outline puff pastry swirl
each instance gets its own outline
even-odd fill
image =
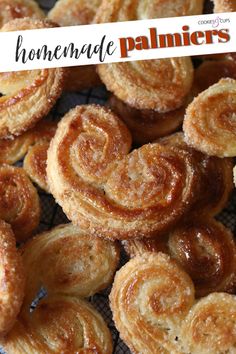
[[[51,296],[40,302],[34,312],[28,315],[20,316],[14,327],[6,337],[2,339],[0,343],[5,351],[9,354],[15,354],[30,353],[35,354],[84,353],[112,354],[112,341],[110,332],[100,314],[86,301],[76,297],[70,296],[56,295]]]
[[[36,1],[32,0],[0,0],[0,27],[1,27],[8,22],[14,19],[18,18],[22,18],[29,17],[33,19],[43,19],[45,16],[43,12],[39,7]]]
[[[236,11],[236,4],[234,0],[212,0],[214,4],[214,11],[215,13],[226,12],[232,12]]]
[[[10,226],[4,222],[5,221],[0,220],[0,305],[0,336],[4,335],[10,330],[13,325],[20,310],[23,301],[24,291],[24,283],[25,281],[22,260],[16,248],[15,238]]]
[[[197,149],[207,154],[222,157],[236,156],[236,121],[235,117],[236,105],[236,80],[230,79],[222,79],[216,84],[212,86],[202,93],[189,105],[187,109],[183,127],[187,143]]]
[[[134,353],[156,354],[163,353],[194,354],[233,353],[236,345],[236,297],[225,293],[214,293],[198,301],[195,306],[194,288],[191,280],[183,270],[173,261],[169,257],[162,254],[145,253],[141,256],[137,256],[126,264],[116,275],[110,297],[113,318],[122,338]]]
[[[25,241],[33,232],[39,224],[40,214],[40,204],[37,192],[23,169],[6,165],[2,165],[0,168],[0,218],[11,224],[17,240],[19,242]]]
[[[189,274],[195,285],[197,296],[204,296],[212,292],[218,291],[235,292],[236,288],[236,246],[231,231],[218,222],[213,219],[194,219],[183,222],[164,238],[149,240],[141,240],[125,241],[125,250],[133,257],[136,255],[141,255],[147,251],[156,252],[164,252],[170,254],[185,270]]]
[[[88,229],[92,233],[112,239],[120,239],[140,237],[149,237],[170,227],[190,208],[195,198],[198,181],[198,177],[191,154],[183,150],[175,150],[170,147],[164,147],[158,144],[150,144],[133,151],[129,154],[131,140],[128,130],[116,116],[103,107],[89,105],[87,106],[79,106],[68,113],[59,124],[55,136],[51,142],[48,152],[47,173],[50,190],[69,218],[74,223]]]
[[[24,266],[27,272],[26,289],[26,297],[25,302],[29,307],[42,286],[46,289],[48,294],[62,294],[83,297],[88,297],[93,295],[97,292],[106,288],[111,282],[119,261],[119,246],[115,243],[98,238],[94,238],[71,224],[65,224],[57,227],[49,231],[42,233],[26,243],[21,250]]]
[[[17,72],[5,73],[0,73],[0,91],[2,95],[0,98],[0,138],[6,138],[15,135],[19,135],[33,126],[38,121],[49,112],[59,97],[62,91],[64,80],[65,70],[61,68],[54,69],[47,69]],[[34,20],[27,18],[10,21],[2,27],[1,31],[10,31],[46,28],[55,26],[50,21],[42,20]]]

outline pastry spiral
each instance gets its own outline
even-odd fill
[[[214,11],[215,13],[226,12],[235,12],[236,10],[236,4],[234,0],[213,0],[214,4]]]
[[[65,224],[43,233],[35,237],[24,245],[21,252],[25,269],[27,273],[26,288],[26,298],[25,302],[30,306],[33,300],[42,286],[46,289],[48,294],[60,294],[77,296],[82,297],[88,297],[93,295],[97,292],[106,288],[111,282],[119,261],[119,249],[118,244],[98,238],[94,238],[71,224]]]
[[[209,155],[213,155],[221,157],[225,157],[236,156],[236,121],[235,117],[236,103],[236,80],[230,79],[222,79],[216,84],[212,86],[202,93],[189,105],[187,109],[183,127],[187,143],[197,149]]]
[[[195,306],[194,289],[191,279],[176,263],[167,256],[160,254],[145,253],[141,256],[138,256],[128,262],[116,275],[110,297],[112,311],[114,320],[121,337],[134,353],[156,354],[163,353],[193,354],[234,353],[236,342],[236,297],[225,293],[214,293],[198,301]]]
[[[184,140],[184,136],[182,132],[179,132],[163,138],[157,141],[159,144],[176,147],[190,151],[195,161],[196,166],[198,169],[200,179],[199,188],[196,200],[191,209],[191,213],[196,215],[215,216],[221,212],[228,202],[233,188],[232,170],[233,166],[233,161],[229,158],[222,159],[214,156],[208,156],[188,147]]]
[[[83,0],[59,0],[48,14],[49,19],[57,23],[61,26],[65,26],[86,25],[92,23],[95,15],[102,1],[103,0],[93,0],[88,2]],[[94,65],[88,65],[86,66],[72,67],[68,69],[68,74],[67,79],[65,82],[64,89],[67,91],[78,91],[89,88],[94,86],[98,86],[101,82],[96,72],[96,69]]]
[[[182,335],[185,339],[186,352],[194,354],[231,353],[235,353],[236,341],[236,297],[225,293],[214,293],[202,299],[192,308],[185,321],[182,330]]]
[[[181,127],[183,120],[185,111],[185,107],[180,108],[180,109],[163,114],[159,114],[158,112],[151,110],[138,110],[131,107],[127,105],[113,95],[109,101],[109,105],[114,112],[122,119],[130,130],[131,131],[134,142],[139,144],[143,144],[154,141],[154,140],[172,133],[179,129]]]
[[[137,353],[153,354],[162,353],[179,353],[178,348],[178,343],[175,339],[179,334],[179,325],[188,313],[194,302],[194,290],[192,282],[188,275],[182,270],[167,256],[160,253],[158,254],[146,253],[141,256],[138,256],[128,262],[121,270],[116,273],[115,279],[110,296],[111,307],[115,324],[121,336],[132,352]]]
[[[61,68],[55,68],[57,69],[28,70],[20,72],[0,73],[0,89],[2,96],[0,99],[0,138],[6,138],[15,135],[19,135],[33,126],[38,121],[49,112],[62,92],[65,70]],[[50,21],[42,20],[34,20],[27,18],[13,20],[2,27],[1,31],[11,31],[31,29],[49,28],[55,26]]]
[[[97,69],[99,76],[106,86],[108,90],[115,94],[118,98],[132,107],[142,110],[154,110],[160,113],[164,113],[178,109],[184,104],[186,97],[190,90],[193,82],[193,66],[190,58],[186,57],[180,58],[162,59],[141,61],[105,64],[100,64]]]
[[[33,232],[39,224],[40,214],[40,207],[39,198],[36,190],[23,169],[6,165],[2,165],[0,168],[0,218],[11,224],[15,235],[18,242],[25,241]]]
[[[0,0],[0,27],[1,27],[8,22],[14,19],[18,18],[22,18],[29,17],[33,19],[42,19],[45,17],[43,12],[39,7],[36,1],[32,0]]]
[[[168,237],[150,240],[140,240],[126,241],[125,246],[126,252],[133,257],[137,255],[141,255],[147,251],[156,252],[163,252],[167,253],[181,265],[190,276],[194,283],[197,296],[204,296],[212,292],[219,291],[236,292],[236,246],[231,231],[218,222],[213,219],[193,219],[184,222],[169,233]]]
[[[70,220],[96,235],[112,239],[122,239],[140,237],[149,237],[167,229],[175,223],[191,206],[195,199],[195,194],[199,181],[191,154],[183,150],[176,150],[156,144],[146,145],[128,154],[131,142],[129,132],[123,123],[111,111],[99,106],[89,105],[87,106],[79,106],[69,112],[59,124],[55,136],[52,140],[48,151],[47,170],[48,181],[50,190]]]
[[[39,354],[68,353],[87,353],[112,354],[112,341],[110,332],[100,314],[86,301],[72,296],[55,295],[51,296],[40,302],[34,312],[25,316],[21,316],[11,331],[5,338],[1,339],[1,344],[4,350],[9,354],[35,353]]]
[[[14,235],[12,231],[10,226],[4,222],[5,221],[0,220],[0,305],[0,336],[4,335],[10,330],[13,325],[20,310],[22,304],[24,293],[24,276],[22,260],[16,248],[15,240]]]

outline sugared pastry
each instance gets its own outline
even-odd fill
[[[127,105],[113,95],[109,100],[109,105],[114,112],[123,120],[131,132],[134,142],[139,144],[143,144],[154,141],[154,140],[159,138],[170,134],[174,132],[180,128],[182,124],[185,112],[185,106],[177,110],[162,114],[152,110],[138,110]]]
[[[235,0],[212,0],[214,4],[214,11],[215,13],[226,12],[235,12],[236,10],[236,5]]]
[[[23,269],[23,265],[22,260],[16,248],[16,243],[14,235],[11,229],[10,225],[6,224],[4,221],[0,220],[0,305],[0,337],[6,334],[10,330],[13,325],[20,310],[22,304],[24,293],[24,287],[25,281]]]
[[[33,19],[43,19],[45,16],[43,12],[39,7],[37,2],[33,0],[0,0],[0,27],[1,27],[8,22],[14,19],[29,17]]]
[[[190,151],[195,161],[196,167],[198,167],[199,181],[200,182],[196,200],[191,209],[191,214],[207,216],[214,216],[220,213],[227,204],[233,189],[233,181],[232,174],[233,162],[231,158],[224,158],[224,159],[213,156],[209,156],[190,148],[185,142],[183,133],[179,132],[158,140],[157,142],[163,145],[176,147]]]
[[[236,297],[225,293],[214,293],[200,300],[196,303],[193,284],[189,276],[172,260],[163,254],[146,253],[136,257],[130,261],[117,272],[111,293],[110,298],[114,321],[122,339],[134,353],[156,354],[162,353],[195,354],[203,353],[209,354],[234,353],[236,344]]]
[[[155,252],[163,252],[167,253],[181,265],[190,276],[194,283],[197,296],[203,296],[216,291],[222,291],[235,293],[236,289],[236,246],[231,231],[218,222],[213,219],[193,219],[189,218],[190,220],[183,222],[177,227],[165,238],[149,240],[134,240],[125,242],[125,248],[128,254],[132,257],[143,254],[148,251]]]
[[[186,150],[162,146],[158,144],[149,144],[129,153],[131,145],[130,134],[123,122],[109,110],[103,107],[94,105],[87,105],[74,108],[60,121],[56,134],[52,140],[48,151],[47,174],[50,191],[59,203],[70,220],[84,229],[88,229],[90,233],[112,239],[121,239],[141,237],[150,237],[169,228],[190,209],[195,200],[199,182],[194,160],[191,153]]]
[[[11,354],[33,353],[42,354],[48,353],[52,354],[65,353],[91,353],[112,354],[112,341],[110,332],[101,316],[88,302],[77,297],[59,295],[50,296],[40,302],[36,309],[31,313],[21,315],[12,330],[5,337],[0,340],[0,343],[6,353]]]
[[[26,297],[25,302],[29,306],[42,286],[46,289],[48,294],[62,294],[83,297],[88,297],[106,288],[112,281],[115,272],[119,262],[119,256],[120,250],[118,244],[98,238],[95,238],[71,224],[65,224],[57,227],[51,230],[38,235],[26,243],[21,250],[24,266],[27,274],[26,283]]]
[[[65,26],[86,25],[92,23],[95,15],[102,1],[103,0],[93,0],[89,1],[79,0],[58,0],[52,10],[48,13],[48,17],[52,20],[57,23],[61,26]],[[95,86],[98,86],[101,82],[96,72],[96,67],[93,65],[89,65],[87,66],[73,67],[68,70],[68,76],[65,82],[64,89],[68,91],[78,91]]]
[[[225,293],[213,293],[202,299],[195,305],[193,307],[187,316],[183,324],[181,333],[184,338],[184,342],[187,353],[197,354],[201,353],[208,354],[235,353],[236,343],[236,297]]]
[[[164,113],[178,109],[184,104],[187,96],[191,88],[193,80],[193,66],[190,58],[186,57],[181,58],[161,59],[119,63],[103,64],[98,65],[97,70],[101,79],[105,84],[108,90],[115,94],[118,98],[132,107],[142,110],[154,110],[160,113]]]
[[[2,94],[0,98],[0,138],[5,138],[21,134],[33,126],[49,112],[61,94],[64,82],[65,70],[61,68],[55,68],[57,69],[28,70],[20,72],[0,73],[0,90]],[[12,20],[2,27],[1,32],[31,29],[50,28],[54,26],[54,24],[46,20],[33,20],[28,18]]]
[[[195,71],[194,82],[194,88],[197,94],[207,89],[214,84],[216,84],[220,79],[225,78],[229,78],[236,79],[236,63],[232,60],[207,60],[202,63]]]
[[[23,169],[6,165],[2,165],[0,168],[0,218],[11,224],[13,230],[17,240],[19,242],[25,241],[33,232],[38,227],[40,216],[40,204],[38,195],[36,190]]]
[[[212,86],[195,98],[193,102],[187,108],[183,127],[185,135],[185,139],[188,144],[196,149],[201,151],[209,155],[214,155],[220,157],[236,156],[236,81],[232,79],[222,79],[216,84]]]
[[[179,0],[178,4],[174,4],[172,0],[167,0],[163,2],[162,0],[155,0],[148,2],[145,0],[138,1],[134,0],[103,0],[101,5],[98,10],[95,18],[95,22],[102,22],[104,23],[109,22],[113,22],[126,21],[148,19],[157,18],[176,17],[180,16],[197,15],[202,14],[203,8],[203,0]]]

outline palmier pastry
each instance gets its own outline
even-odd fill
[[[83,0],[58,0],[48,15],[49,18],[61,26],[66,26],[85,25],[90,24],[93,20],[98,8],[103,0],[94,0],[87,2]],[[101,84],[99,77],[96,72],[96,67],[93,65],[86,66],[72,67],[68,70],[68,75],[65,84],[64,89],[68,91],[78,91],[95,86]]]
[[[213,0],[214,4],[214,11],[215,13],[226,12],[235,12],[236,10],[236,5],[235,0]]]
[[[236,247],[232,233],[219,222],[212,219],[198,219],[186,221],[169,233],[168,237],[149,240],[141,240],[125,241],[125,250],[133,257],[137,255],[141,255],[147,251],[156,252],[161,252],[169,253],[185,270],[189,274],[195,285],[197,296],[203,296],[215,291],[236,292]]]
[[[172,260],[163,254],[146,253],[141,256],[137,256],[126,264],[116,275],[110,297],[114,321],[121,337],[134,353],[156,354],[163,353],[193,354],[206,353],[212,354],[221,353],[233,353],[236,345],[236,297],[225,293],[214,293],[198,301],[195,306],[194,290],[193,283],[187,274]]]
[[[48,191],[46,176],[46,168],[47,152],[49,145],[50,140],[51,140],[55,133],[57,125],[56,123],[48,121],[41,121],[32,129],[26,132],[19,136],[12,139],[0,139],[0,149],[1,153],[0,158],[0,164],[13,164],[20,160],[25,156],[24,164],[24,168],[30,178],[43,189],[46,191]]]
[[[8,22],[14,19],[18,18],[22,18],[29,17],[33,19],[41,19],[45,17],[43,12],[39,7],[36,1],[32,0],[0,0],[0,27],[1,27]]]
[[[185,106],[177,110],[162,114],[152,110],[138,110],[127,105],[113,95],[109,100],[109,105],[114,112],[125,122],[127,126],[131,131],[134,142],[139,144],[143,144],[154,141],[154,140],[159,138],[170,134],[174,132],[180,128],[182,124],[185,112]]]
[[[216,84],[220,79],[225,78],[229,78],[236,79],[236,63],[232,60],[206,60],[195,70],[194,87],[196,91],[196,93],[199,93],[207,89],[214,84]]]
[[[2,96],[0,99],[0,138],[6,138],[15,135],[19,135],[33,126],[38,121],[49,112],[60,95],[63,87],[65,70],[61,68],[55,68],[57,69],[28,70],[20,72],[0,73],[0,89]],[[33,20],[26,18],[11,21],[2,27],[2,31],[11,31],[31,29],[49,28],[54,26],[50,21],[42,20]]]
[[[21,315],[13,328],[7,336],[0,341],[4,351],[10,354],[35,353],[39,354],[78,353],[93,353],[112,354],[112,341],[110,332],[100,314],[86,301],[76,297],[70,296],[56,295],[50,296],[40,302],[36,309],[31,313]]]
[[[39,224],[40,214],[40,209],[39,198],[36,190],[23,169],[6,165],[2,165],[0,168],[0,218],[11,224],[15,235],[18,242],[25,241],[33,232]]]
[[[191,88],[193,80],[193,66],[190,58],[186,57],[181,58],[161,59],[119,63],[105,64],[100,64],[97,69],[101,79],[104,83],[109,91],[113,93],[120,99],[132,107],[142,110],[154,110],[160,113],[165,113],[180,108],[184,103],[187,95]]]
[[[191,209],[191,213],[196,215],[213,216],[219,214],[228,203],[233,187],[233,180],[232,175],[233,161],[229,158],[222,159],[214,156],[208,156],[190,148],[185,142],[183,133],[179,132],[158,140],[159,144],[171,146],[189,150],[193,156],[200,175],[200,181],[198,194],[196,200]]]
[[[195,98],[193,102],[189,105],[187,109],[183,127],[187,143],[197,149],[207,154],[222,157],[236,156],[236,122],[235,118],[236,106],[236,81],[232,79],[222,79],[216,84],[212,86]]]
[[[100,106],[92,105],[79,106],[69,112],[60,122],[55,136],[52,140],[48,151],[47,170],[48,181],[50,190],[70,220],[84,228],[89,230],[92,234],[112,239],[121,239],[141,237],[150,237],[171,227],[191,206],[196,198],[195,193],[199,183],[194,161],[191,154],[186,150],[174,149],[156,144],[145,145],[129,154],[131,142],[130,135],[124,124],[110,111]]]
[[[5,221],[0,220],[0,291],[0,336],[4,335],[10,330],[13,325],[20,310],[22,304],[24,292],[24,277],[22,260],[16,248],[15,238],[10,226],[4,222]]]
[[[48,294],[54,294],[56,293],[84,297],[88,297],[93,295],[97,292],[106,288],[112,281],[114,273],[118,265],[119,259],[119,248],[117,244],[98,238],[94,238],[71,224],[62,225],[35,237],[26,243],[22,249],[23,262],[27,273],[26,292],[26,301],[29,306],[42,286],[46,289]]]

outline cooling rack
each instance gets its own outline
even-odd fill
[[[93,103],[105,105],[109,95],[104,86],[92,89],[83,91],[79,93],[64,93],[51,112],[49,118],[53,120],[57,120],[59,119],[72,108],[77,105]],[[57,225],[67,223],[68,220],[59,205],[55,203],[54,199],[51,195],[47,194],[41,190],[39,190],[42,212],[40,223],[37,233],[48,230]],[[111,331],[113,339],[113,348],[114,346],[113,354],[130,354],[129,350],[119,337],[119,334],[114,325],[110,308],[109,307],[109,301],[108,297],[111,289],[107,289],[107,290],[90,298],[90,300],[103,317]],[[236,234],[236,193],[234,193],[228,207],[219,215],[218,219],[222,222]],[[54,0],[38,0],[41,7],[46,12],[51,9],[56,1]],[[125,254],[123,252],[122,254],[120,267],[127,261]],[[43,289],[39,295],[39,298],[44,297],[45,293]],[[5,354],[4,353],[0,348],[0,353]]]

